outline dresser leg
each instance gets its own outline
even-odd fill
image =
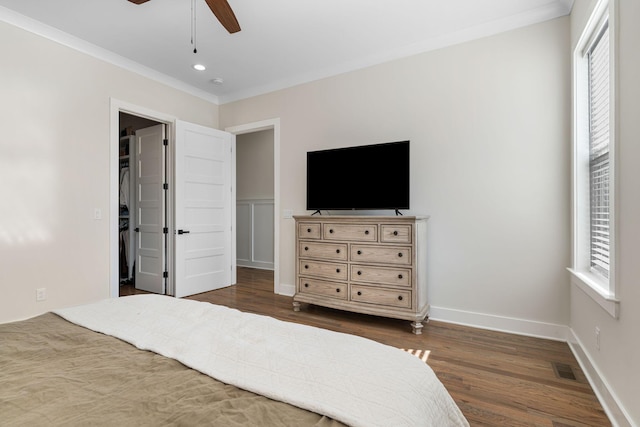
[[[300,302],[294,301],[293,304],[293,308],[294,312],[299,312],[300,310]]]
[[[418,335],[422,334],[422,330],[423,326],[422,322],[418,321],[411,323],[412,328],[412,332],[417,335]]]

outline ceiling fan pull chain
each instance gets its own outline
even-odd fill
[[[193,52],[194,54],[197,53],[197,44],[196,37],[197,39],[196,28],[196,7],[195,0],[191,0],[191,43],[194,47]]]

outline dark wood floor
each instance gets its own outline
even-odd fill
[[[273,273],[269,271],[243,268],[238,268],[238,285],[193,296],[188,298],[227,306],[248,312],[267,315],[284,320],[362,336],[395,347],[430,351],[428,362],[461,409],[472,426],[540,426],[561,427],[606,426],[611,425],[578,364],[566,343],[521,336],[432,321],[426,324],[422,335],[417,336],[411,333],[410,322],[349,313],[305,304],[299,313],[292,310],[292,298],[273,294]],[[121,286],[121,295],[136,293],[129,286]]]

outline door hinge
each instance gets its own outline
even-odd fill
[[[169,186],[169,185],[168,183],[164,183],[163,185],[163,189],[166,190],[168,190]]]
[[[163,141],[163,145],[166,146],[168,146],[168,139],[164,139]]]
[[[164,271],[163,274],[163,278],[168,278],[168,271]]]
[[[168,231],[168,227],[164,227],[163,229],[163,233],[166,234],[168,234],[169,230]]]

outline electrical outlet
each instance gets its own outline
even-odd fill
[[[600,328],[596,326],[595,331],[596,349],[599,350],[600,350],[601,345],[600,336]]]
[[[97,220],[101,220],[102,218],[102,213],[100,208],[95,208],[94,211],[94,219]]]
[[[46,300],[46,288],[37,288],[36,291],[36,301],[42,301]]]
[[[289,209],[284,209],[283,212],[283,218],[286,219],[292,219],[293,215],[293,211]]]

